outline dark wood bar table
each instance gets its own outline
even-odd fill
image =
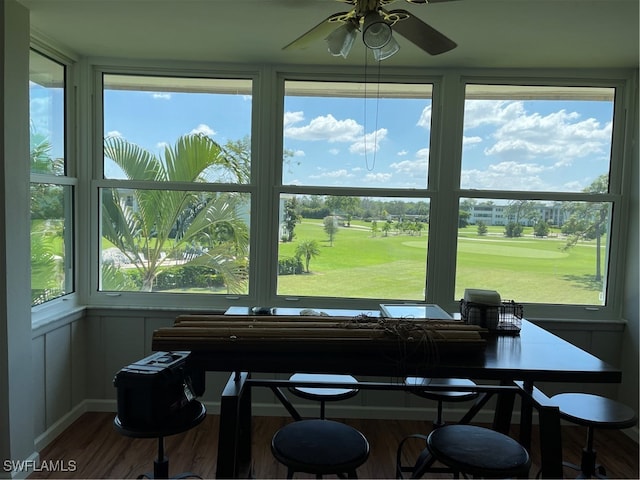
[[[588,383],[620,383],[622,378],[622,372],[592,355],[523,318],[520,335],[490,335],[482,352],[469,355],[444,355],[426,362],[423,354],[400,353],[369,351],[352,352],[341,346],[339,341],[313,346],[292,344],[288,347],[270,345],[268,341],[250,348],[211,349],[187,336],[169,341],[154,332],[152,350],[190,350],[193,362],[206,371],[233,372],[221,395],[219,443],[216,474],[218,478],[246,478],[250,476],[251,452],[251,387],[283,387],[291,382],[280,380],[253,380],[250,373],[290,373],[294,372],[350,374],[355,376],[399,378],[398,382],[358,382],[358,389],[410,390],[401,380],[407,376],[468,378],[496,382],[501,386],[492,385],[480,386],[490,392],[498,393],[494,424],[497,430],[508,431],[515,397],[521,395],[521,442],[527,449],[530,445],[532,413],[535,408],[538,413],[540,436],[542,476],[546,478],[562,478],[562,449],[559,411],[544,394],[535,388],[535,382]]]

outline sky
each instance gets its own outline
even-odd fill
[[[597,176],[608,172],[612,126],[612,102],[603,101],[527,100],[466,100],[464,119],[461,188],[573,192],[584,190]],[[283,169],[283,183],[290,185],[386,187],[391,188],[424,188],[426,184],[432,106],[429,99],[307,97],[286,96],[283,126],[285,148],[289,154]],[[198,132],[209,135],[221,144],[250,135],[251,115],[251,96],[242,95],[106,90],[105,95],[105,135],[119,135],[158,155],[165,144],[171,144],[181,135]],[[121,176],[112,166],[107,166],[107,176],[113,178]]]

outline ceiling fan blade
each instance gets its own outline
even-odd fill
[[[407,39],[431,55],[437,55],[454,49],[457,45],[454,41],[450,39],[406,10],[395,10],[388,13],[391,15],[397,15],[402,19],[393,24],[392,28]]]
[[[306,48],[317,40],[322,40],[334,30],[342,24],[346,22],[344,19],[348,18],[351,12],[342,12],[331,15],[311,29],[284,47],[283,50],[292,49],[302,49]]]

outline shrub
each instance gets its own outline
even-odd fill
[[[299,274],[303,273],[304,269],[303,263],[300,257],[288,257],[279,259],[278,264],[278,275],[290,275]]]

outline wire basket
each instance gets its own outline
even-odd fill
[[[460,302],[460,309],[461,317],[465,323],[478,325],[491,331],[496,333],[508,335],[519,335],[523,316],[523,306],[512,300],[502,301],[500,305],[486,305],[473,302],[469,302],[462,299]]]

